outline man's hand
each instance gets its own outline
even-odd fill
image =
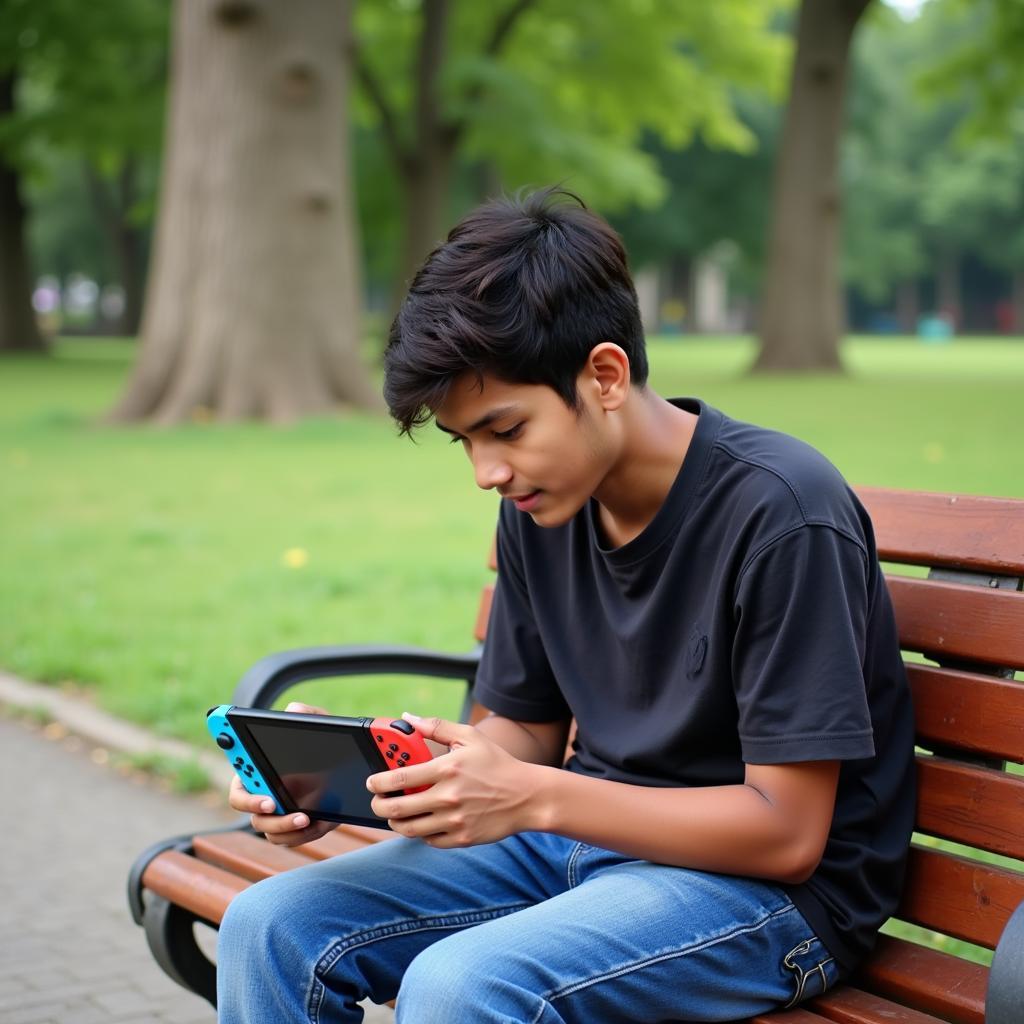
[[[427,763],[370,775],[366,786],[375,795],[370,807],[396,832],[407,837],[421,838],[436,848],[456,848],[493,842],[532,827],[530,773],[545,769],[518,760],[473,727],[436,718],[421,719],[409,714],[404,716],[425,739],[446,745],[450,752]],[[431,787],[423,792],[391,798],[382,794],[424,786]]]
[[[274,813],[275,802],[267,796],[250,794],[244,788],[236,774],[231,781],[228,800],[230,806],[234,809],[251,815],[251,822],[254,829],[265,834],[267,840],[276,845],[295,846],[310,842],[320,838],[337,827],[336,823],[328,821],[311,821],[305,813],[279,815]],[[298,702],[291,702],[285,707],[287,712],[314,714],[329,714],[325,709]]]

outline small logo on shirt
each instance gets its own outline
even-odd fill
[[[688,645],[687,677],[692,679],[700,672],[705,660],[709,639],[696,628],[691,635]]]

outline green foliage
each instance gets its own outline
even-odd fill
[[[931,42],[923,31],[923,20],[904,24],[891,10],[878,6],[855,38],[848,105],[848,125],[842,147],[842,174],[844,190],[843,276],[873,301],[886,301],[894,285],[923,273],[929,260],[920,215],[920,161],[948,131],[941,118],[932,117],[912,89],[911,69]]]
[[[921,211],[924,223],[954,242],[984,253],[989,264],[1012,271],[1019,271],[1024,264],[1024,118],[1004,138],[981,137],[969,145],[935,153],[926,161]]]
[[[0,124],[0,146],[11,160],[31,168],[37,142],[79,154],[107,173],[113,173],[126,156],[151,153],[160,145],[167,57],[168,5],[158,0],[109,0],[89,5],[70,0],[4,0],[0,5],[0,69],[17,72],[20,88],[16,113]]]
[[[84,272],[101,281],[116,280],[119,274],[99,217],[145,226],[152,218],[164,112],[169,5],[161,0],[105,0],[96,4],[65,0],[0,0],[0,71],[14,75],[17,83],[15,110],[0,119],[0,157],[20,171],[33,215],[30,225],[31,246],[37,271],[63,277],[72,271]],[[127,193],[118,183],[129,166],[137,187]]]
[[[964,5],[958,0],[931,0],[919,18],[907,23],[880,5],[857,37],[849,104],[849,127],[843,146],[844,220],[844,274],[870,301],[885,302],[897,284],[928,274],[940,252],[971,251],[990,267],[1012,271],[1024,257],[1024,121],[1003,123],[998,135],[965,134],[964,127],[975,123],[971,95],[977,84],[968,65],[959,63],[953,80],[954,56],[963,51],[965,37],[974,48],[984,36],[978,30],[991,3]]]
[[[568,184],[578,187],[605,209],[631,198],[651,204],[665,196],[664,184],[655,162],[638,147],[646,130],[674,149],[684,147],[699,133],[710,145],[750,151],[755,137],[735,114],[731,95],[734,88],[780,90],[788,39],[768,29],[776,4],[730,0],[712,5],[685,2],[640,3],[633,0],[584,5],[568,0],[546,0],[524,16],[509,45],[506,62],[482,61],[477,54],[453,59],[447,75],[447,88],[465,96],[480,88],[479,100],[456,111],[472,117],[466,155],[493,161],[509,183],[551,181],[574,169]],[[476,4],[460,7],[463,23],[475,17]]]
[[[634,205],[611,220],[624,236],[633,266],[667,263],[682,256],[696,257],[725,239],[737,245],[741,260],[733,270],[732,286],[753,291],[763,258],[774,159],[779,125],[779,110],[765,98],[739,94],[735,100],[736,112],[757,144],[748,152],[714,148],[699,138],[682,150],[673,151],[649,137],[647,144],[670,188],[664,201],[653,209]]]
[[[929,18],[945,21],[948,39],[955,40],[931,65],[920,78],[925,91],[943,99],[958,98],[965,102],[970,114],[963,123],[967,137],[991,136],[1004,137],[1009,127],[1020,118],[1021,101],[1024,96],[1024,4],[1019,0],[935,0],[925,7]]]
[[[471,172],[467,191],[453,198],[452,217],[498,182],[507,189],[557,182],[580,192],[589,203],[609,212],[633,203],[652,209],[663,201],[669,190],[657,156],[643,143],[650,138],[669,150],[679,150],[699,138],[708,148],[750,152],[758,136],[736,109],[735,92],[779,96],[791,44],[787,34],[774,30],[774,16],[789,0],[726,0],[713,4],[694,4],[684,0],[616,0],[584,6],[572,0],[538,0],[517,5],[509,1],[502,5],[456,3],[447,40],[447,57],[439,85],[442,123],[462,134],[461,164]],[[375,0],[357,6],[357,30],[361,56],[381,90],[385,106],[392,111],[394,136],[415,160],[416,57],[423,7],[413,0]],[[374,267],[388,264],[387,249],[398,233],[397,220],[402,214],[391,153],[367,130],[383,131],[380,105],[370,101],[365,85],[356,95],[357,155],[360,207]],[[497,54],[488,48],[500,18],[518,6],[524,8]],[[483,168],[474,190],[472,174]]]

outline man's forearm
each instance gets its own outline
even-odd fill
[[[692,788],[650,788],[596,779],[557,769],[530,767],[530,780],[523,780],[535,796],[528,828],[559,834],[645,860],[703,870],[756,877],[783,882],[800,882],[810,875],[820,858],[823,845],[815,831],[774,803],[768,796],[747,784]]]
[[[554,766],[562,764],[569,724],[556,722],[526,725],[520,722],[495,714],[490,714],[475,725],[476,729],[521,761],[542,765]]]

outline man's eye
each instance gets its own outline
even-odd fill
[[[497,439],[503,441],[510,441],[518,437],[524,424],[520,423],[505,431],[498,432],[494,432],[493,436]]]
[[[463,443],[465,440],[465,438],[459,435],[451,435],[449,442],[450,444]]]

